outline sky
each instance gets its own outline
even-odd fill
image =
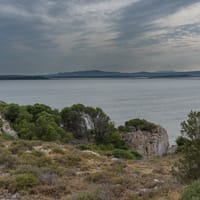
[[[200,70],[200,1],[196,0],[0,0],[0,74],[37,74],[85,70],[99,70],[129,72],[144,71],[168,71],[175,70],[179,71]]]

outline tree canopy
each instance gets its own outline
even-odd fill
[[[200,112],[193,112],[193,111],[188,115],[188,119],[181,124],[182,129],[181,130],[182,136],[177,139],[177,145],[179,146],[178,149],[182,151],[181,152],[183,156],[182,157],[177,164],[178,172],[177,170],[177,175],[179,175],[183,181],[188,181],[198,179],[200,178]]]

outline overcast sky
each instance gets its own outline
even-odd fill
[[[200,70],[200,1],[196,0],[0,0],[0,74],[33,74],[96,69],[100,70],[133,72],[136,71]]]

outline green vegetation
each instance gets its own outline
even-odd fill
[[[13,181],[11,176],[11,182],[10,182],[12,189],[16,190],[17,191],[22,190],[33,187],[34,186],[39,184],[39,181],[37,177],[36,177],[32,174],[19,174],[13,177],[14,180]]]
[[[0,120],[0,128],[2,128],[3,124],[3,120],[1,118]]]
[[[185,188],[181,196],[180,200],[200,200],[200,182],[199,180],[194,182],[191,185]]]
[[[188,115],[188,119],[181,124],[182,128],[181,133],[182,131],[182,137],[181,137],[176,141],[179,146],[178,150],[179,149],[181,149],[182,156],[181,158],[175,167],[178,169],[174,172],[181,178],[182,181],[188,181],[195,180],[199,178],[200,178],[200,112],[192,112]]]
[[[105,197],[101,191],[99,190],[95,190],[97,191],[89,192],[84,192],[80,193],[76,199],[77,200],[104,200],[105,198]]]
[[[184,136],[180,136],[176,139],[177,149],[176,151],[178,152],[182,152],[183,151],[184,153],[184,149],[186,145],[189,145],[190,141],[186,138]]]
[[[50,199],[98,200],[110,198],[110,200],[119,199],[139,199],[143,200],[152,199],[163,199],[178,200],[178,198],[170,198],[175,196],[171,191],[180,191],[180,185],[175,180],[170,171],[176,155],[172,155],[159,158],[137,161],[141,156],[136,152],[129,150],[122,138],[121,131],[142,130],[151,131],[157,126],[145,120],[135,119],[125,122],[125,126],[116,129],[110,119],[101,109],[97,108],[87,107],[80,104],[67,107],[60,111],[41,104],[22,106],[15,104],[8,104],[0,102],[0,112],[3,118],[9,122],[11,126],[18,134],[18,138],[11,137],[8,133],[0,133],[0,189],[1,191],[0,198],[9,199],[12,194],[20,195],[18,199]],[[181,153],[184,154],[185,146],[192,144],[188,137],[183,136],[177,142],[181,148]],[[113,156],[120,159],[111,159]],[[85,152],[80,150],[92,150]],[[5,198],[1,196],[5,192]],[[161,198],[168,195],[172,195],[165,198]],[[98,154],[90,151],[98,152]]]
[[[145,120],[146,119],[141,119],[135,118],[137,119],[128,120],[130,121],[125,122],[125,125],[124,126],[120,126],[119,129],[121,131],[130,131],[134,130],[138,131],[136,130],[147,131],[151,131],[156,128],[156,125],[152,123]]]
[[[97,156],[91,152],[86,153],[78,149],[73,145],[56,142],[50,142],[34,140],[20,140],[22,139],[9,140],[0,136],[0,192],[1,190],[0,199],[10,199],[12,195],[17,194],[19,199],[67,199],[72,200],[83,199],[100,199],[107,199],[108,196],[110,200],[121,199],[139,199],[143,200],[152,199],[166,199],[160,198],[171,192],[176,191],[176,187],[174,179],[169,171],[174,160],[170,155],[170,157],[154,158],[154,161],[148,160],[139,162],[134,159],[112,159],[108,156]],[[92,144],[80,145],[83,149],[87,147],[99,149],[103,152],[109,152],[112,157],[112,152],[117,150],[112,145]],[[142,188],[148,188],[144,192],[139,190]],[[154,182],[155,179],[164,181],[162,182]],[[171,200],[177,200],[179,199],[167,198]],[[135,192],[140,191],[140,194]]]
[[[127,149],[127,147],[121,136],[120,132],[118,131],[114,131],[109,134],[105,135],[105,137],[104,137],[102,142],[103,142],[104,145],[109,146],[113,146],[113,148],[123,149]]]
[[[133,129],[138,130],[146,130],[150,131],[157,126],[143,119],[133,119],[125,123],[125,126],[121,127],[117,130],[114,126],[109,117],[104,113],[102,109],[85,106],[81,104],[72,105],[71,107],[65,107],[60,111],[43,104],[38,104],[23,106],[16,104],[7,104],[1,101],[0,106],[0,113],[10,124],[12,128],[16,131],[20,139],[31,140],[54,141],[58,141],[63,143],[67,143],[74,139],[74,141],[79,141],[79,143],[90,143],[84,146],[89,150],[103,151],[115,155],[118,150],[124,150],[125,154],[129,154],[128,158],[136,156],[127,150],[128,149],[122,137],[121,132],[124,131],[129,131]],[[5,133],[4,132],[1,137],[12,139],[14,138]],[[111,152],[114,151],[114,154]],[[125,157],[125,155],[121,157]]]
[[[114,130],[114,126],[109,117],[99,108],[97,108],[87,107],[81,104],[77,104],[70,107],[67,107],[62,110],[61,113],[62,122],[66,131],[69,131],[73,133],[74,137],[78,139],[82,139],[86,138],[89,141],[93,140],[94,138],[97,143],[102,143],[107,135],[108,134],[112,133]],[[91,127],[86,127],[89,126]]]
[[[139,153],[132,151],[120,149],[115,149],[114,151],[113,149],[112,155],[117,158],[130,159],[136,160],[137,159],[141,159],[142,157]]]
[[[55,109],[53,110],[48,106],[42,104],[38,104],[25,106],[20,106],[16,104],[5,104],[5,103],[0,105],[0,112],[2,113],[6,120],[8,120],[13,128],[17,131],[19,138],[33,140],[55,141],[57,140],[65,142],[69,141],[70,137],[71,137],[69,133],[65,132],[60,126],[61,122],[61,118],[58,110]]]
[[[19,138],[24,139],[33,140],[54,141],[69,142],[73,137],[76,139],[86,139],[91,142],[102,143],[107,143],[111,141],[111,136],[116,137],[113,138],[115,145],[119,146],[119,145],[123,146],[124,145],[122,141],[117,133],[113,133],[115,129],[113,124],[108,116],[99,108],[87,107],[81,104],[74,105],[70,107],[66,107],[61,110],[61,112],[46,105],[42,104],[37,104],[25,106],[21,106],[17,104],[12,104],[0,103],[0,112],[8,122],[9,122],[13,129],[17,131]],[[0,126],[2,123],[0,120]]]
[[[0,137],[3,138],[10,140],[15,140],[15,137],[10,135],[6,133],[0,133]]]

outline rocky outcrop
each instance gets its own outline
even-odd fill
[[[133,150],[137,151],[139,153],[144,156],[161,156],[167,153],[169,145],[168,136],[167,131],[163,128],[159,126],[155,126],[157,127],[150,131],[133,130],[130,132],[123,133],[122,135],[125,142],[130,149]]]
[[[76,139],[87,139],[87,140],[91,141],[98,138],[102,138],[104,135],[112,125],[112,122],[111,122],[109,117],[99,108],[87,107],[81,104],[76,104],[78,105],[72,105],[74,106],[64,108],[61,112],[62,122],[63,127],[67,132],[71,132]]]
[[[17,137],[17,132],[12,129],[8,121],[4,119],[2,115],[0,113],[0,133],[5,133],[14,137]]]
[[[95,126],[92,118],[89,114],[84,113],[82,114],[81,115],[82,120],[83,118],[82,122],[82,126],[84,129],[84,131],[87,131],[94,130]]]

